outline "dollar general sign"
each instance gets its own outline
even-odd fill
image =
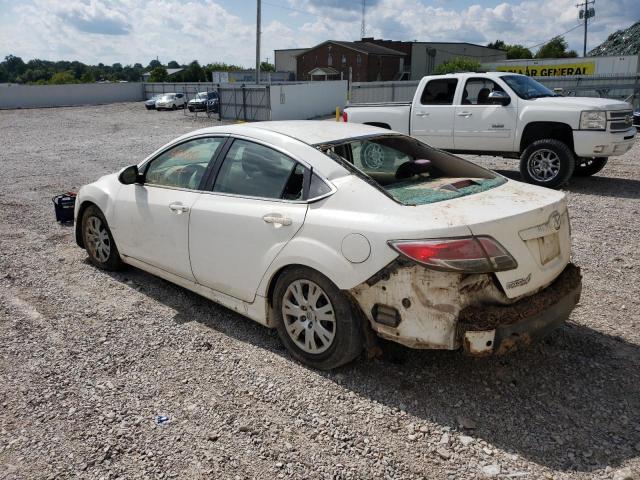
[[[582,63],[561,64],[549,65],[516,65],[498,66],[497,69],[499,71],[516,73],[531,76],[563,76],[586,75],[591,75],[595,73],[595,62],[586,62]]]

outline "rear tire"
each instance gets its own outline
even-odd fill
[[[173,111],[177,110],[177,107],[175,103],[172,105],[172,110],[175,110]]]
[[[574,176],[584,177],[591,176],[601,171],[606,165],[608,161],[608,157],[591,158],[580,157],[576,159],[576,164],[574,172]]]
[[[105,218],[100,209],[93,205],[86,208],[82,216],[82,233],[84,245],[92,264],[101,269],[111,271],[115,271],[123,269],[125,265],[122,261],[120,255]]]
[[[284,272],[277,280],[274,291],[273,304],[278,336],[294,358],[311,367],[322,370],[329,370],[345,364],[359,356],[363,348],[363,326],[361,317],[355,310],[346,294],[338,289],[328,278],[316,271],[305,267],[292,267]]]
[[[525,181],[532,184],[549,188],[557,189],[566,183],[572,177],[576,164],[575,159],[572,151],[566,144],[558,140],[552,139],[542,139],[533,142],[525,149],[521,156],[520,167],[520,172]]]

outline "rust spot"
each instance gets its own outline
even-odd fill
[[[577,287],[581,280],[580,268],[570,263],[566,268],[550,286],[538,293],[520,300],[510,305],[496,305],[478,304],[469,306],[460,311],[458,328],[461,335],[468,330],[488,330],[504,325],[510,325],[535,315],[551,307]]]
[[[530,335],[526,332],[521,334],[513,334],[507,338],[503,339],[495,353],[497,355],[506,355],[512,353],[516,351],[521,347],[526,347],[532,343],[532,339]]]

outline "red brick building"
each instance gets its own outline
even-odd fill
[[[297,55],[297,80],[349,79],[349,67],[352,72],[352,81],[356,82],[377,81],[385,81],[397,79],[404,70],[404,62],[407,54],[401,51],[364,41],[348,42],[328,40]]]

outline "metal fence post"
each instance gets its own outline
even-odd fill
[[[270,120],[272,119],[271,105],[270,98],[270,91],[271,87],[269,84],[266,88],[266,97],[267,119]]]
[[[395,83],[392,83],[391,86],[392,91],[391,92],[391,101],[394,102],[395,100]]]
[[[242,87],[242,103],[243,115],[243,119],[246,123],[247,119],[246,104],[246,89],[245,84],[242,84],[241,89]]]
[[[220,90],[220,86],[221,85],[217,84],[216,89],[218,96],[218,121],[222,121],[222,95]]]

